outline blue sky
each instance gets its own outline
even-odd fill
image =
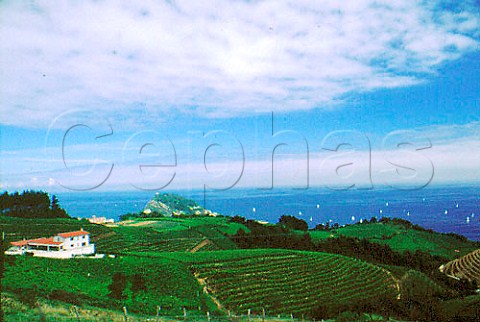
[[[86,1],[1,2],[1,64],[3,80],[0,84],[1,108],[1,189],[43,188],[52,191],[69,189],[100,190],[201,188],[205,185],[212,188],[289,186],[293,187],[320,186],[368,188],[385,185],[417,188],[429,184],[475,184],[480,182],[480,6],[478,1],[383,1],[310,1],[208,1],[202,5],[184,1],[144,1],[133,3]]]

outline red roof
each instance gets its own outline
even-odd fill
[[[54,241],[54,237],[46,238],[43,237],[41,238],[12,242],[10,243],[14,246],[20,247],[25,246],[28,244],[32,244],[55,245],[59,245],[63,243],[63,242],[58,241]],[[78,231],[75,231],[56,234],[59,236],[65,238],[66,238],[85,235],[89,235],[89,232],[87,232],[82,230]]]
[[[35,244],[52,245],[60,245],[64,243],[62,242],[60,242],[54,241],[53,237],[49,237],[51,238],[39,238],[31,240],[28,241],[28,244]]]
[[[28,244],[28,242],[33,241],[31,240],[21,240],[23,241],[12,242],[10,243],[14,246],[16,246],[20,247],[24,246]]]
[[[74,237],[76,236],[89,235],[89,232],[88,232],[81,230],[79,231],[75,231],[63,233],[56,234],[64,238]]]

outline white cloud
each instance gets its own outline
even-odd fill
[[[310,165],[307,173],[304,156],[293,156],[286,158],[276,158],[274,162],[273,188],[290,187],[305,188],[308,182],[310,187],[321,186],[344,188],[354,184],[356,188],[366,188],[384,186],[418,188],[422,186],[455,183],[477,183],[480,178],[480,143],[477,139],[468,142],[433,145],[430,149],[406,152],[399,150],[393,151],[373,150],[371,154],[361,151],[333,158],[328,158],[331,154],[324,152],[312,154],[309,160]],[[205,185],[219,189],[246,187],[267,188],[272,187],[272,167],[271,159],[260,160],[233,161],[213,163],[208,165],[210,173],[207,172],[203,163],[179,163],[176,167],[149,170],[140,172],[137,164],[117,164],[111,173],[108,165],[101,165],[94,168],[92,172],[78,170],[82,175],[77,175],[66,169],[60,169],[38,173],[29,173],[3,176],[2,188],[7,190],[40,188],[49,190],[67,187],[72,189],[127,190],[141,189],[157,190],[166,185],[165,189],[201,189]],[[337,174],[336,167],[346,165]],[[101,187],[97,186],[105,180]],[[392,165],[389,160],[398,166]],[[414,169],[409,170],[402,167]]]
[[[176,167],[171,156],[161,158],[153,154],[154,158],[133,158],[127,150],[127,159],[122,158],[123,144],[74,145],[69,147],[73,155],[81,159],[67,159],[67,169],[61,159],[56,159],[61,148],[22,150],[15,154],[8,154],[1,158],[2,178],[1,189],[59,189],[61,185],[77,189],[93,188],[105,180],[100,189],[109,190],[120,190],[141,188],[157,190],[168,183],[167,189],[202,188],[204,184],[214,188],[243,187],[267,188],[272,186],[272,161],[268,143],[260,144],[261,156],[253,157],[257,154],[247,150],[244,164],[240,155],[228,151],[228,155],[215,154],[204,163],[204,151],[197,150],[189,151],[191,155],[179,149]],[[360,137],[358,141],[350,135],[344,139],[353,146],[350,150],[328,151],[310,142],[309,168],[307,173],[306,155],[301,148],[293,151],[281,148],[275,152],[273,187],[286,186],[304,188],[308,183],[312,186],[344,187],[353,184],[361,188],[386,185],[416,187],[428,184],[465,183],[478,183],[480,179],[480,122],[474,121],[464,124],[420,127],[408,132],[399,132],[398,142],[411,142],[407,149],[393,148],[396,144],[385,146],[372,146],[371,155]],[[140,170],[141,164],[152,165],[171,165],[171,167],[152,167]],[[354,165],[341,167],[340,171],[336,172],[337,166],[350,164]],[[426,139],[431,142],[431,147],[425,148]],[[99,157],[104,157],[95,166],[94,161]],[[112,163],[114,167],[110,173]]]
[[[463,10],[450,11],[439,6],[444,2],[397,1],[387,4],[373,0],[327,1],[294,1],[212,1],[197,3],[189,1],[162,2],[154,1],[131,2],[89,1],[43,1],[39,2],[7,1],[0,2],[2,40],[0,44],[2,77],[5,81],[0,86],[2,101],[1,124],[45,127],[59,114],[73,108],[92,108],[109,117],[120,118],[138,114],[138,103],[143,102],[153,116],[179,112],[214,117],[229,117],[253,111],[293,110],[329,107],[346,94],[383,88],[409,86],[423,81],[426,75],[436,71],[440,64],[455,59],[468,52],[478,50],[480,19],[473,0],[454,4]]]

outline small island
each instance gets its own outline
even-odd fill
[[[176,194],[164,193],[156,193],[155,197],[147,203],[142,212],[135,214],[127,214],[121,217],[122,220],[134,218],[147,218],[170,217],[183,217],[206,216],[216,217],[218,214],[204,208],[196,203],[195,201]]]

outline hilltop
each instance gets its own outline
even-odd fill
[[[460,235],[439,233],[422,227],[402,219],[384,217],[378,220],[374,218],[369,222],[367,219],[362,222],[342,227],[334,227],[327,229],[323,226],[318,227],[309,233],[315,241],[319,241],[331,238],[347,237],[365,239],[371,242],[389,246],[393,250],[401,252],[413,252],[420,251],[450,259],[466,254],[476,249],[480,243],[471,241]]]
[[[154,198],[147,203],[143,211],[137,214],[128,214],[123,217],[123,219],[130,218],[145,218],[168,217],[213,216],[217,215],[209,210],[205,209],[196,203],[194,200],[186,198],[176,194],[162,193],[164,194],[157,193]]]

